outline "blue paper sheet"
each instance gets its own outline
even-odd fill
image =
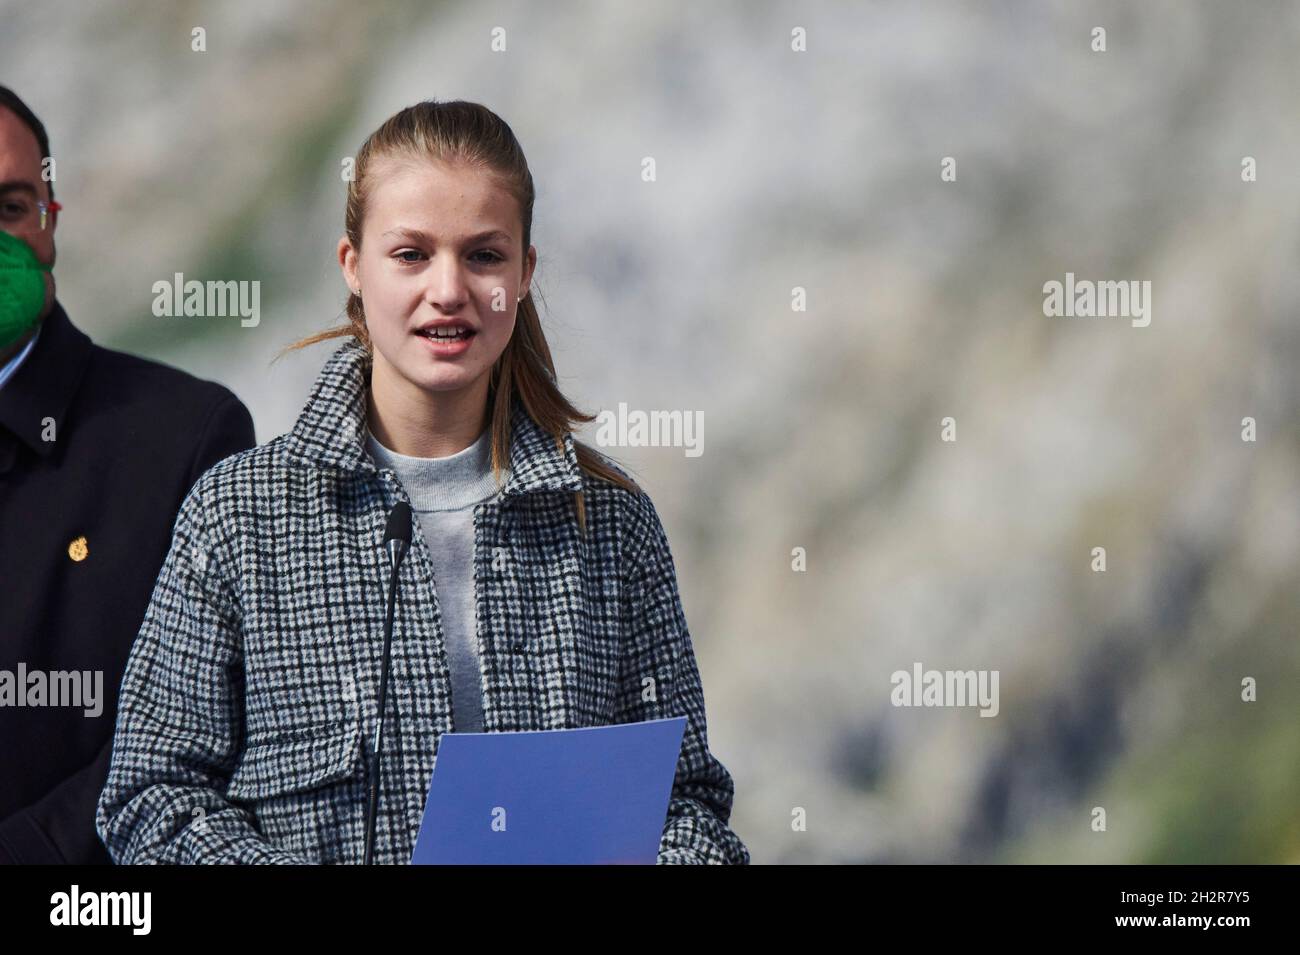
[[[685,716],[589,728],[529,732],[447,733],[441,736],[422,822],[411,860],[413,864],[655,864],[685,728]]]

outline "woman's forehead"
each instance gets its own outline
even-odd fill
[[[382,232],[399,227],[467,234],[499,229],[512,234],[517,227],[518,209],[513,196],[501,186],[499,178],[463,163],[448,164],[431,160],[385,158],[383,164],[372,166],[368,174],[366,211],[367,231]]]

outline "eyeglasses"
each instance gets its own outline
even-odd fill
[[[13,227],[29,227],[35,223],[41,232],[46,229],[50,212],[59,212],[63,207],[58,201],[32,200],[22,195],[0,198],[0,226]]]
[[[48,213],[52,211],[57,212],[62,209],[62,205],[56,201],[52,200],[48,201],[40,200],[36,203],[39,210],[39,230],[44,231],[46,227]]]

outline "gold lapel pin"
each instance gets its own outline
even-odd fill
[[[68,544],[68,556],[74,561],[79,562],[84,560],[88,555],[87,538],[83,535],[76,538]]]

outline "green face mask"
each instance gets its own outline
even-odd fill
[[[43,273],[50,272],[50,267],[43,265],[27,243],[7,233],[0,231],[0,348],[5,348],[22,338],[38,321],[45,302],[45,282]]]

